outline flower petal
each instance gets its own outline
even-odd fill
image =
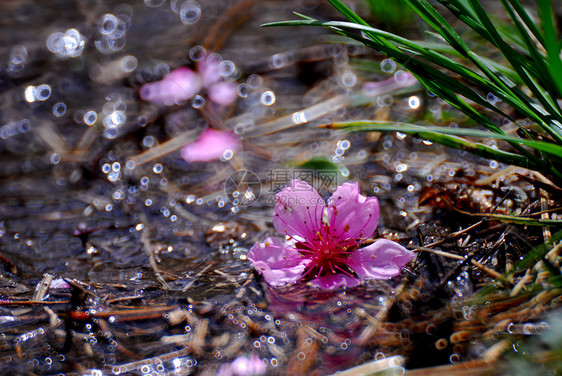
[[[357,250],[350,255],[348,259],[348,266],[362,279],[388,279],[400,274],[402,267],[414,258],[415,254],[394,241],[386,239],[378,239],[373,243],[363,248]]]
[[[301,180],[291,180],[291,186],[283,189],[276,196],[275,213],[273,219],[273,224],[279,233],[293,237],[297,236],[299,241],[313,241],[322,227],[322,219],[325,206],[324,201],[314,188],[307,183]]]
[[[295,282],[300,279],[301,275],[307,264],[307,260],[303,259],[298,251],[292,248],[287,248],[279,239],[267,238],[264,243],[256,243],[248,252],[247,257],[253,264],[253,265],[263,276],[266,282],[273,286],[279,286]]]
[[[201,80],[197,74],[190,69],[185,67],[180,67],[171,72],[165,77],[162,80],[144,84],[139,91],[139,96],[144,100],[160,105],[165,105],[169,106],[179,104],[196,95],[201,90]]]
[[[220,73],[219,67],[222,60],[218,54],[211,54],[202,60],[198,62],[197,70],[201,78],[204,87],[209,88],[213,84],[219,81],[222,77]]]
[[[311,285],[323,289],[333,289],[341,287],[354,287],[359,285],[360,283],[359,279],[348,276],[344,274],[335,274],[319,277],[311,281]]]
[[[222,82],[218,82],[214,84],[209,88],[208,95],[210,100],[215,103],[219,105],[226,106],[230,105],[234,103],[238,97],[237,86],[234,82],[228,81],[224,81]]]
[[[240,143],[236,136],[230,132],[220,131],[208,128],[202,132],[197,141],[186,144],[181,150],[181,155],[184,160],[191,163],[194,162],[207,162],[220,159],[226,150],[237,151],[240,147]]]
[[[356,181],[355,183],[345,183],[338,187],[328,201],[328,217],[332,239],[341,241],[348,239],[354,241],[371,237],[375,231],[378,224],[379,214],[379,207],[378,200],[374,197],[366,197],[360,194],[359,185]]]

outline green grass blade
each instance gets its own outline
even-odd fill
[[[514,9],[517,14],[525,24],[525,25],[531,32],[536,39],[544,46],[545,42],[543,36],[533,20],[530,17],[526,11],[518,0],[509,0],[509,6],[505,0],[501,0],[503,5],[507,10],[510,5]],[[515,17],[510,17],[513,19]]]
[[[532,250],[518,263],[516,265],[512,273],[509,274],[514,274],[522,271],[534,265],[539,261],[544,258],[549,251],[559,242],[562,241],[562,230],[560,230],[551,237],[547,242],[540,245]]]
[[[562,146],[554,143],[542,141],[529,140],[517,137],[481,130],[466,128],[453,128],[436,126],[414,125],[408,123],[381,121],[373,121],[367,120],[365,121],[353,121],[329,124],[331,128],[344,129],[351,131],[395,131],[405,133],[412,133],[417,132],[421,129],[436,133],[472,137],[484,138],[500,140],[521,144],[552,155],[562,158]]]
[[[327,126],[331,128],[342,129],[350,132],[367,131],[388,131],[404,133],[458,150],[463,150],[485,158],[496,160],[506,164],[510,164],[538,171],[554,176],[557,180],[562,181],[562,172],[559,168],[562,164],[562,154],[558,154],[562,150],[561,146],[546,142],[526,140],[504,135],[470,129],[464,129],[430,126],[422,126],[396,122],[356,121],[334,123]],[[496,139],[513,140],[518,143],[544,151],[556,156],[553,161],[545,161],[527,157],[523,155],[496,149],[480,143],[470,141],[457,135],[484,137]],[[555,160],[560,161],[555,164]]]
[[[550,0],[538,0],[539,15],[544,35],[544,44],[548,58],[548,67],[551,76],[558,89],[558,95],[562,95],[562,62],[560,56],[560,47],[557,38],[556,28],[554,24],[554,18],[552,10],[552,5]]]

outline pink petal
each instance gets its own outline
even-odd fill
[[[363,248],[357,250],[350,255],[348,259],[348,266],[362,279],[388,279],[400,274],[402,268],[410,261],[414,258],[415,254],[394,241],[386,239],[378,239],[373,243]]]
[[[238,98],[237,85],[230,81],[224,81],[213,84],[209,89],[208,95],[210,100],[213,102],[223,106],[227,106],[233,104],[236,100]]]
[[[390,92],[394,90],[411,86],[418,82],[416,78],[410,73],[405,71],[398,71],[394,76],[385,80],[376,82],[368,82],[364,84],[362,88],[366,94],[371,95],[379,95]]]
[[[253,264],[253,265],[263,276],[266,282],[273,286],[279,286],[296,282],[301,276],[307,264],[307,260],[304,260],[296,249],[286,247],[279,239],[267,238],[264,243],[256,243],[248,252],[247,257]]]
[[[201,80],[197,74],[188,68],[184,67],[180,67],[171,72],[165,77],[162,80],[145,84],[141,88],[139,92],[141,99],[160,105],[165,105],[169,106],[179,104],[196,95],[201,89]]]
[[[190,163],[195,162],[207,162],[220,159],[227,150],[236,151],[240,149],[240,141],[233,133],[225,131],[218,131],[207,127],[201,134],[197,141],[186,144],[181,150],[181,155],[184,160]]]
[[[64,279],[60,278],[58,279],[53,279],[50,283],[49,288],[52,289],[70,289],[71,287]]]
[[[252,354],[251,359],[243,356],[239,357],[231,363],[231,368],[233,375],[239,376],[258,375],[264,375],[266,371],[267,367],[265,363],[256,355]]]
[[[328,201],[328,215],[330,227],[330,234],[337,239],[343,240],[346,239],[354,240],[363,239],[371,237],[375,231],[378,224],[379,214],[379,207],[378,200],[374,197],[365,197],[359,193],[359,186],[357,182],[354,183],[345,183],[338,187]]]
[[[222,77],[220,74],[219,67],[221,60],[220,56],[216,54],[211,54],[203,60],[198,63],[197,71],[201,77],[203,86],[209,88],[213,84],[219,81]]]
[[[359,279],[348,276],[344,274],[335,274],[319,277],[311,281],[311,285],[323,289],[333,289],[341,287],[354,287],[359,285],[360,283]]]
[[[324,201],[314,188],[304,181],[298,180],[291,180],[291,186],[283,189],[276,196],[275,213],[273,219],[273,223],[277,231],[284,235],[288,235],[292,237],[297,236],[299,241],[311,241],[315,238],[322,227],[322,219],[325,206]]]

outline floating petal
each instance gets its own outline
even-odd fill
[[[363,248],[357,250],[348,257],[348,266],[362,279],[388,279],[400,274],[401,269],[410,261],[414,258],[415,254],[394,241],[386,239],[378,239],[373,243]]]
[[[256,269],[261,273],[266,281],[273,286],[281,286],[287,284],[293,283],[300,279],[307,263],[296,249],[292,248],[287,248],[279,239],[267,238],[264,243],[256,243],[248,252],[247,257],[253,264]]]
[[[293,180],[290,187],[286,187],[276,195],[275,213],[273,219],[273,223],[278,232],[284,235],[288,235],[292,237],[296,236],[298,241],[309,242],[317,237],[322,228],[322,219],[325,206],[324,201],[314,188],[304,181],[298,180]]]

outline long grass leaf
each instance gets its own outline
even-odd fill
[[[543,30],[545,45],[544,43],[548,58],[548,67],[551,76],[558,89],[558,95],[562,95],[562,62],[560,56],[560,49],[557,38],[556,28],[554,24],[554,19],[552,9],[552,5],[550,0],[538,0],[539,13],[541,24]]]
[[[506,0],[500,0],[506,9],[510,6],[514,9],[517,14],[525,24],[526,27],[530,30],[533,35],[538,41],[540,43],[544,46],[545,42],[543,37],[540,31],[537,27],[535,23],[528,14],[518,0],[509,0],[509,6],[506,2]]]
[[[329,124],[331,128],[344,129],[351,131],[396,131],[404,133],[410,133],[419,132],[421,129],[433,132],[460,136],[484,138],[508,141],[521,144],[553,155],[554,156],[562,157],[562,146],[551,142],[530,140],[481,130],[466,128],[453,128],[436,126],[414,125],[408,123],[381,121],[353,121]]]
[[[467,135],[500,139],[512,137],[478,130],[414,125],[395,122],[352,121],[341,123],[333,123],[325,126],[332,128],[343,129],[350,132],[367,131],[391,131],[404,133],[458,150],[463,150],[482,157],[499,161],[506,164],[510,164],[538,171],[554,176],[557,180],[562,181],[562,172],[558,167],[561,163],[555,163],[525,157],[526,156],[493,148],[487,145],[470,141],[456,135]],[[513,138],[516,142],[553,154],[554,158],[560,160],[560,146],[552,143]]]

